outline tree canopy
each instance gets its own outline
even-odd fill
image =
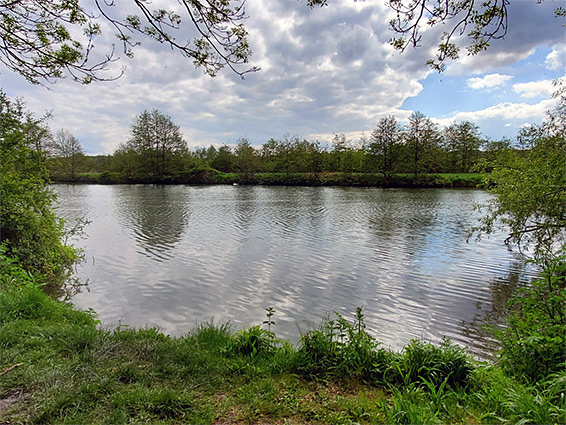
[[[22,102],[9,100],[4,93],[0,90],[0,197],[2,204],[0,210],[0,253],[18,258],[29,273],[40,273],[50,282],[66,275],[76,258],[76,251],[63,243],[63,223],[56,218],[51,205],[54,196],[48,187],[48,175],[42,152],[34,149],[36,136],[45,132],[45,123],[26,111]]]
[[[566,139],[564,131],[566,127],[566,97],[562,96],[561,100],[557,108],[549,112],[547,121],[534,133],[539,135],[533,139],[531,146],[517,154],[507,149],[500,150],[495,160],[486,165],[492,170],[486,181],[487,185],[493,193],[498,195],[487,207],[481,224],[476,230],[487,233],[492,233],[499,223],[509,230],[507,241],[516,243],[521,247],[530,249],[536,259],[544,263],[564,247],[566,240]]]
[[[149,111],[144,111],[135,118],[131,128],[131,138],[125,143],[121,145],[119,151],[131,156],[133,155],[138,157],[136,168],[135,172],[141,172],[158,179],[171,172],[171,163],[177,155],[182,155],[187,149],[186,143],[183,139],[179,126],[174,123],[169,116],[163,114],[156,109]]]

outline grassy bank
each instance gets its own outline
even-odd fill
[[[100,173],[84,173],[77,175],[75,179],[62,176],[52,176],[53,182],[63,182],[101,184],[149,184],[153,183],[164,184],[235,184],[291,186],[337,186],[360,187],[409,188],[450,188],[455,187],[476,188],[481,182],[484,176],[483,174],[428,174],[420,175],[416,178],[411,174],[396,174],[387,179],[381,174],[363,173],[321,173],[316,175],[307,173],[257,173],[246,179],[236,173],[222,173],[212,169],[199,169],[175,176],[167,176],[157,179],[146,176],[140,177],[108,172]]]
[[[497,367],[475,362],[461,349],[447,342],[438,347],[415,340],[400,353],[385,350],[365,332],[361,309],[349,320],[339,315],[323,322],[319,328],[306,332],[297,347],[276,338],[271,310],[262,325],[235,333],[229,326],[201,324],[181,338],[170,338],[153,329],[133,330],[126,327],[109,330],[99,328],[94,313],[77,311],[72,306],[49,299],[31,277],[10,273],[18,280],[3,278],[0,297],[0,423],[56,423],[83,424],[160,423],[165,424],[198,423],[497,423],[564,423],[566,419],[565,393],[566,375],[554,373],[534,383],[518,380]]]

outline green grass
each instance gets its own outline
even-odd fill
[[[503,374],[501,369],[476,363],[459,348],[447,343],[437,347],[416,340],[399,354],[385,350],[365,332],[361,309],[351,322],[340,316],[322,322],[319,328],[306,332],[297,348],[277,339],[273,332],[258,326],[235,333],[228,325],[200,324],[182,338],[171,338],[153,329],[100,329],[93,313],[76,311],[72,306],[54,301],[32,282],[20,286],[2,285],[0,295],[0,372],[19,364],[0,376],[0,423],[53,423],[86,424],[157,423],[170,424],[193,423],[472,423],[563,422],[565,417],[564,394],[565,374],[553,376],[550,383],[533,387],[520,384]]]

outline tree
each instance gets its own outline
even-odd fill
[[[368,154],[373,157],[376,163],[378,171],[382,173],[386,181],[390,181],[393,173],[395,162],[397,161],[399,153],[399,147],[402,141],[402,129],[393,115],[380,119],[376,127],[372,133],[367,148]]]
[[[121,144],[112,155],[112,159],[110,167],[110,171],[122,173],[128,179],[133,179],[138,169],[140,164],[139,157],[140,155],[126,146],[126,144]]]
[[[417,111],[412,113],[410,117],[407,126],[405,142],[412,166],[412,170],[416,180],[419,174],[430,170],[435,159],[433,155],[435,149],[438,145],[440,138],[440,134],[436,125],[431,120],[422,113]]]
[[[322,170],[323,159],[324,149],[318,141],[313,141],[308,144],[308,159],[309,167],[308,165],[309,171],[314,175],[312,176],[316,178]]]
[[[257,156],[255,150],[251,145],[247,139],[243,138],[237,142],[235,150],[235,167],[241,175],[242,181],[247,182],[251,181],[256,170],[257,166]]]
[[[0,210],[0,251],[2,255],[17,257],[28,273],[39,273],[50,282],[66,277],[71,271],[71,267],[77,257],[77,252],[63,243],[63,223],[57,220],[51,206],[54,196],[48,186],[48,173],[41,153],[29,147],[35,145],[33,139],[42,129],[31,129],[29,125],[37,120],[26,111],[21,101],[10,101],[4,93],[0,90],[0,197],[2,204]]]
[[[72,180],[76,180],[76,175],[77,169],[84,159],[84,152],[79,140],[68,131],[69,130],[61,129],[55,134],[52,146],[53,156],[58,159],[57,164],[65,175]]]
[[[207,74],[213,76],[226,65],[241,77],[248,72],[258,70],[254,67],[240,70],[240,66],[247,63],[251,53],[247,40],[247,32],[241,21],[245,18],[243,2],[236,0],[178,0],[182,14],[161,8],[151,8],[151,2],[144,0],[132,0],[130,4],[135,13],[119,17],[113,17],[118,12],[115,1],[95,0],[88,2],[76,0],[12,0],[0,2],[0,60],[11,70],[22,75],[31,83],[35,84],[53,81],[67,74],[76,81],[87,83],[94,81],[115,79],[122,74],[107,76],[108,65],[118,59],[113,48],[101,57],[93,54],[96,37],[101,35],[101,21],[110,24],[122,46],[123,53],[129,57],[133,56],[135,47],[141,43],[135,36],[147,37],[168,46],[191,60],[196,67],[202,67]],[[192,33],[196,36],[192,39],[176,39]],[[84,35],[82,42],[75,36],[80,30]]]
[[[512,141],[508,138],[504,138],[496,141],[485,141],[484,148],[482,154],[482,159],[478,162],[474,168],[475,169],[483,168],[483,171],[487,172],[491,172],[492,170],[488,164],[492,164],[495,163],[496,158],[502,155],[503,152],[510,152],[512,148]]]
[[[174,170],[170,166],[175,155],[181,155],[188,149],[183,139],[178,125],[174,124],[170,117],[161,113],[156,108],[151,111],[145,111],[135,117],[134,121],[131,127],[131,139],[124,145],[120,147],[122,151],[131,151],[137,153],[139,157],[139,169],[142,173],[159,179],[166,175],[172,175]]]
[[[422,39],[421,31],[422,27],[429,28],[440,24],[446,28],[440,39],[435,60],[431,59],[426,63],[432,68],[439,71],[444,71],[446,59],[455,59],[459,57],[460,49],[454,40],[465,35],[468,39],[467,48],[468,54],[475,55],[488,48],[492,40],[503,39],[507,33],[508,25],[508,0],[489,0],[485,1],[473,0],[462,1],[450,0],[388,0],[388,4],[397,16],[390,21],[391,28],[401,36],[391,39],[392,46],[399,50],[403,51],[409,46],[417,47]],[[556,17],[566,17],[566,10],[560,7],[555,10]]]
[[[267,172],[278,172],[278,166],[277,162],[278,156],[278,151],[280,142],[272,137],[266,142],[262,146],[260,152],[260,156],[262,164],[262,171]]]
[[[222,172],[228,173],[232,172],[233,168],[234,156],[230,147],[226,145],[222,145],[217,151],[216,155],[209,165],[213,168]]]
[[[40,155],[38,157],[41,161],[45,161],[48,158],[53,155],[53,136],[47,122],[52,116],[48,113],[39,118],[35,118],[32,114],[26,114],[24,124],[28,142],[28,147]]]
[[[479,153],[479,149],[483,143],[479,128],[477,125],[469,121],[464,121],[460,123],[454,123],[444,129],[443,134],[445,146],[448,152],[450,163],[450,172],[468,172],[475,162]]]
[[[343,167],[342,165],[345,154],[350,148],[348,141],[344,133],[339,134],[335,134],[333,138],[331,143],[332,149],[331,149],[327,158],[328,159],[328,163],[326,167],[328,171],[335,172],[342,171]]]
[[[533,140],[533,145],[531,149],[512,154],[506,149],[502,150],[493,163],[488,164],[493,170],[487,179],[486,184],[497,197],[484,207],[486,211],[480,225],[474,231],[482,233],[491,233],[501,225],[510,230],[506,242],[516,243],[521,248],[530,248],[535,258],[543,263],[552,258],[564,247],[566,236],[566,137],[563,131],[566,121],[566,98],[563,96],[558,107],[548,114],[548,119],[540,128],[542,136]]]
[[[294,137],[290,137],[287,133],[281,141],[277,141],[274,160],[276,168],[278,172],[284,172],[288,179],[292,171],[293,163],[292,151],[293,149],[293,141]]]

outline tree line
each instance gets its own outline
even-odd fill
[[[380,118],[369,136],[363,136],[355,143],[342,134],[336,134],[330,143],[308,140],[295,136],[285,135],[280,139],[271,138],[260,146],[253,146],[247,138],[240,138],[235,145],[210,146],[191,149],[183,138],[179,126],[166,115],[154,109],[144,111],[135,117],[131,126],[129,140],[123,141],[112,155],[86,156],[80,142],[68,131],[61,129],[52,137],[45,131],[45,141],[40,148],[45,154],[52,178],[57,181],[77,181],[89,173],[104,173],[119,182],[206,182],[216,173],[236,173],[241,182],[251,182],[257,173],[283,174],[283,181],[290,180],[292,174],[306,174],[317,180],[321,174],[338,173],[349,178],[356,174],[377,174],[386,185],[397,174],[409,174],[416,181],[430,173],[475,173],[478,161],[491,158],[501,150],[514,148],[511,140],[490,141],[481,132],[478,126],[470,121],[456,122],[442,129],[421,112],[413,112],[406,123],[401,123],[392,115]],[[528,138],[527,129],[521,140]]]

